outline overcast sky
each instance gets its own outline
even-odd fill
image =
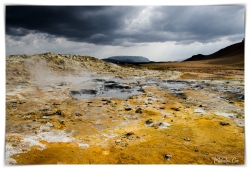
[[[99,58],[106,58],[111,56],[124,55],[130,55],[143,56],[153,61],[174,61],[190,57],[197,54],[210,54],[229,45],[239,42],[244,38],[245,26],[245,7],[237,5],[223,6],[213,6],[208,6],[69,6],[6,6],[6,55],[17,54],[35,54],[49,52],[64,54],[71,54],[88,55]]]

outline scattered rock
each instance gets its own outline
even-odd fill
[[[81,116],[83,115],[79,112],[76,112],[75,115],[77,116]]]
[[[128,143],[124,143],[123,142],[122,147],[124,147],[128,146]]]
[[[125,111],[129,111],[133,109],[129,107],[127,107],[126,106]]]
[[[140,92],[145,93],[145,91],[141,86],[141,88],[136,91]]]
[[[164,159],[166,160],[170,160],[172,157],[172,155],[168,153],[164,155]]]
[[[225,126],[225,125],[229,125],[229,123],[227,122],[220,122],[220,125]]]
[[[127,133],[124,135],[129,136],[134,135],[134,132],[132,131]]]
[[[187,98],[186,94],[180,92],[178,93],[174,93],[175,96],[179,98],[181,98],[185,100],[187,99]]]
[[[176,111],[180,111],[180,109],[176,107],[175,108],[171,108],[171,109]]]
[[[85,94],[96,95],[98,91],[97,90],[89,89],[81,89],[80,92],[80,94]]]
[[[62,115],[62,112],[59,110],[57,110],[55,114],[60,115]]]
[[[139,108],[134,112],[137,113],[141,114],[142,113],[142,109],[140,108]]]
[[[147,119],[149,120],[146,120],[145,124],[146,122],[146,125],[152,124],[153,123],[152,119]]]

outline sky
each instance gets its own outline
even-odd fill
[[[66,54],[89,55],[100,59],[120,55],[144,56],[153,61],[174,61],[190,57],[197,54],[211,54],[229,45],[239,42],[244,38],[245,26],[245,5],[226,5],[178,6],[157,5],[149,6],[63,6],[24,6],[6,5],[6,23],[5,27],[6,55],[19,54],[37,54],[47,52]]]

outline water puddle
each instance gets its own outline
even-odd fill
[[[112,97],[121,99],[125,99],[134,95],[143,94],[144,92],[143,88],[137,84],[132,82],[128,83],[123,83],[121,80],[120,83],[118,79],[117,78],[118,81],[107,81],[104,79],[93,79],[92,81],[86,82],[82,84],[83,89],[78,90],[74,90],[70,91],[70,93],[73,98],[80,99],[87,98],[87,99],[91,98],[102,97]]]
[[[161,87],[164,88],[166,88],[171,91],[181,91],[182,88],[189,86],[189,83],[185,81],[168,80],[167,80],[164,80]]]

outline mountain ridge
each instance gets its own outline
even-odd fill
[[[205,55],[201,54],[194,55],[191,57],[183,61],[193,61],[204,60],[217,59],[221,59],[226,57],[227,58],[243,54],[244,57],[244,38],[241,42],[230,45],[215,52],[209,55]]]
[[[143,63],[150,62],[150,60],[148,58],[140,56],[114,56],[110,57],[102,59],[103,61],[115,63]]]

